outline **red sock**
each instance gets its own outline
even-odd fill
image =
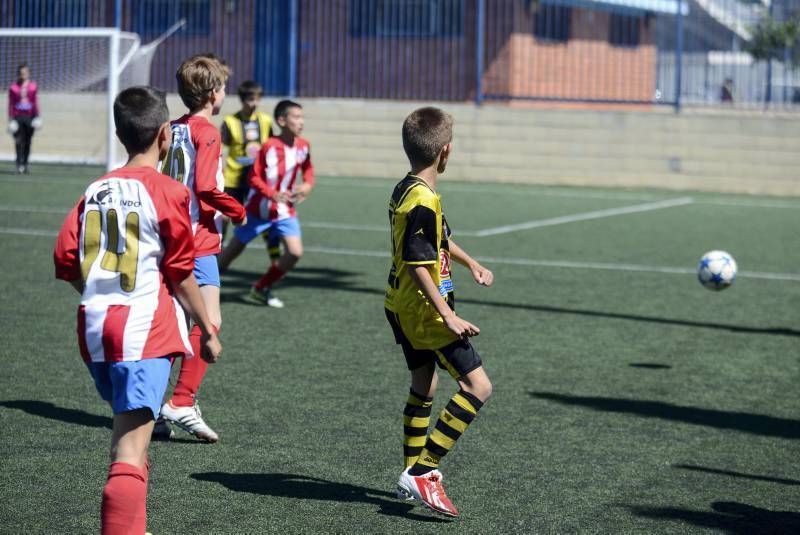
[[[285,272],[278,268],[277,264],[273,264],[270,268],[265,275],[258,280],[254,286],[258,290],[262,290],[265,288],[270,287],[284,276]]]
[[[146,502],[147,488],[145,471],[128,463],[114,462],[110,466],[107,482],[103,491],[101,514],[101,535],[114,535],[141,534],[146,532]]]
[[[181,359],[181,367],[171,401],[172,405],[179,407],[185,407],[194,405],[194,399],[205,374],[208,365],[206,361],[201,358],[201,346],[200,342],[201,336],[200,326],[194,325],[189,336],[190,344],[194,355],[191,359],[185,357]]]

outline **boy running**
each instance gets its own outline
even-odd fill
[[[437,176],[445,170],[451,152],[452,117],[438,108],[427,107],[416,110],[405,119],[402,129],[403,146],[411,167],[410,173],[396,185],[389,203],[393,258],[385,301],[386,314],[397,344],[401,345],[411,377],[411,386],[404,412],[404,469],[397,484],[398,496],[404,499],[417,499],[433,510],[449,516],[457,516],[458,512],[445,494],[439,464],[473,420],[491,394],[492,385],[482,366],[481,358],[469,342],[469,338],[480,333],[477,326],[457,316],[454,310],[454,295],[450,269],[452,260],[468,268],[477,284],[489,286],[493,283],[493,273],[482,266],[452,241],[449,227],[443,214],[440,195],[435,190]],[[458,383],[459,389],[440,414],[433,430],[428,434],[432,401],[438,382],[436,365],[446,370]]]
[[[209,318],[217,330],[221,324],[219,271],[216,256],[221,250],[221,225],[222,215],[229,217],[235,225],[242,224],[246,219],[244,208],[232,197],[223,191],[224,184],[221,167],[221,144],[220,133],[210,121],[212,115],[218,114],[224,100],[228,69],[220,60],[208,55],[193,56],[183,62],[176,73],[179,95],[190,112],[171,123],[171,145],[161,171],[188,186],[191,194],[189,211],[194,231],[195,256],[194,271]],[[199,438],[212,443],[218,440],[218,435],[203,420],[196,397],[208,365],[200,359],[183,359],[177,382],[171,399],[163,405],[161,413],[164,418]],[[197,352],[200,342],[200,331],[196,325],[189,336],[193,351]]]
[[[134,87],[121,92],[114,102],[114,118],[118,136],[130,156],[126,165],[92,182],[64,222],[56,242],[54,256],[56,277],[70,282],[81,295],[77,327],[80,352],[102,398],[110,404],[114,413],[111,448],[111,463],[102,498],[101,521],[103,535],[145,533],[148,472],[147,454],[153,425],[166,390],[172,357],[191,357],[184,313],[175,302],[176,297],[196,323],[200,338],[194,360],[216,361],[222,349],[207,314],[192,270],[195,259],[189,211],[189,192],[186,187],[155,171],[158,160],[165,155],[170,139],[167,107],[164,94],[148,87]]]
[[[314,174],[308,141],[300,136],[304,126],[303,110],[299,103],[284,99],[276,105],[274,115],[276,123],[281,127],[281,135],[270,138],[262,147],[255,161],[250,178],[250,191],[246,204],[249,219],[246,224],[234,230],[234,236],[227,245],[220,259],[220,270],[223,274],[235,258],[239,256],[249,242],[260,234],[268,230],[282,241],[285,251],[251,289],[249,296],[252,300],[276,308],[283,308],[283,302],[271,294],[271,287],[296,265],[303,252],[300,226],[294,203],[304,202],[314,186]],[[302,171],[302,184],[295,185],[299,171]]]

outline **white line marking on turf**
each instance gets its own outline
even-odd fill
[[[372,225],[366,225],[346,223],[340,223],[313,221],[303,221],[302,226],[313,228],[340,230],[373,231],[376,232],[388,232],[388,226]],[[42,213],[55,214],[66,214],[70,209],[53,207],[18,206],[0,205],[0,212]]]
[[[522,223],[502,226],[486,229],[476,232],[475,235],[481,237],[491,236],[518,231],[583,221],[592,220],[630,214],[652,211],[691,204],[695,201],[690,197],[682,197],[662,201],[616,208],[581,213],[540,220],[535,220]]]
[[[546,267],[618,271],[689,275],[696,275],[696,270],[691,268],[651,266],[634,264],[540,260],[500,257],[477,256],[476,259],[482,262],[498,264],[517,265],[535,267]],[[306,246],[304,250],[314,253],[366,257],[389,258],[389,252],[376,250],[366,250],[320,246]],[[800,274],[790,273],[782,273],[739,271],[737,276],[741,277],[759,279],[789,281],[800,281]]]
[[[32,236],[40,236],[53,237],[57,236],[58,232],[56,231],[42,230],[30,229],[18,228],[4,227],[0,227],[0,233],[6,234],[10,234]]]
[[[501,257],[476,256],[477,260],[488,263],[541,267],[585,269],[616,271],[644,272],[670,274],[691,275],[696,274],[696,270],[689,268],[650,266],[645,265],[587,262],[541,260]],[[391,257],[387,251],[328,247],[324,246],[306,246],[305,251],[313,253],[364,257],[387,258]],[[737,276],[748,278],[785,281],[800,281],[800,274],[740,271]],[[0,227],[0,234],[52,237],[58,236],[56,231],[6,227]],[[264,248],[260,245],[251,244],[247,248]]]
[[[525,195],[545,197],[557,197],[581,199],[618,200],[657,200],[663,197],[659,194],[637,193],[622,190],[616,191],[610,188],[608,192],[601,191],[585,190],[578,186],[568,187],[573,189],[565,189],[561,186],[543,186],[508,183],[488,183],[484,186],[467,184],[462,182],[445,182],[440,185],[445,192],[470,193],[479,193],[489,195]],[[757,208],[800,209],[800,202],[774,200],[739,200],[722,197],[695,197],[695,204],[742,207]],[[360,180],[334,177],[324,177],[315,185],[326,187],[338,187],[377,188],[390,192],[396,182],[378,178]],[[86,180],[63,178],[0,177],[0,183],[20,183],[32,185],[41,184],[70,184],[87,186],[93,179]]]
[[[694,199],[696,204],[719,206],[761,208],[794,209],[800,209],[800,204],[787,201],[747,200],[737,200],[711,199],[705,200],[701,198],[699,199]]]

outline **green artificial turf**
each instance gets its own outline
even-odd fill
[[[199,397],[207,422],[222,435],[218,445],[201,444],[179,430],[173,442],[152,444],[147,529],[155,534],[178,533],[787,533],[800,532],[800,246],[800,200],[653,191],[441,183],[445,211],[457,242],[473,255],[485,257],[497,280],[491,289],[477,287],[464,269],[455,268],[457,311],[483,330],[474,343],[494,384],[494,395],[442,465],[446,488],[462,517],[451,521],[393,498],[402,459],[402,411],[409,383],[404,361],[382,313],[383,290],[388,269],[387,203],[393,180],[322,178],[309,200],[299,208],[307,254],[274,292],[288,305],[282,311],[247,304],[242,297],[268,264],[261,243],[247,250],[223,280],[223,357],[209,371]],[[0,165],[0,326],[2,330],[0,389],[1,468],[0,533],[97,533],[100,499],[107,469],[110,417],[78,355],[75,328],[76,293],[52,274],[53,233],[98,168],[34,166],[30,176],[18,179],[8,164]],[[704,290],[691,273],[664,273],[635,266],[693,269],[702,252],[725,248],[739,261],[740,277],[732,288],[719,294]],[[686,197],[695,199],[688,205],[480,237],[473,234],[489,228]],[[456,388],[443,373],[434,415]]]

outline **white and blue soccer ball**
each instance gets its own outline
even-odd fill
[[[720,291],[725,289],[732,285],[736,278],[737,270],[737,264],[733,257],[727,252],[718,250],[713,250],[704,254],[700,260],[698,267],[698,280],[705,288],[715,291]]]

